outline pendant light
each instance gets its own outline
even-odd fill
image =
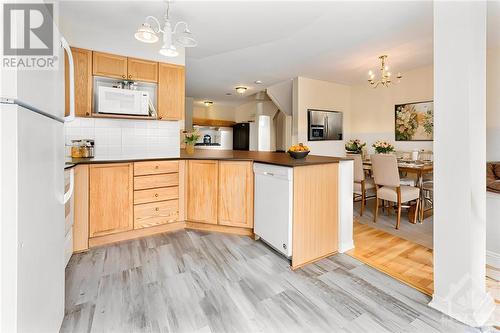
[[[159,53],[167,57],[175,57],[179,55],[178,47],[197,47],[197,42],[190,30],[188,24],[184,21],[177,22],[173,28],[169,18],[169,8],[170,2],[166,0],[166,11],[164,17],[163,29],[159,20],[153,16],[147,16],[144,23],[140,26],[134,36],[138,40],[145,43],[156,43],[159,39],[159,33],[163,34],[162,40],[163,44],[159,51]],[[178,28],[182,25],[184,29],[178,32]],[[153,22],[153,26],[148,22]]]

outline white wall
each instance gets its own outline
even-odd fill
[[[235,114],[235,121],[239,123],[240,122],[255,121],[257,115],[265,115],[270,116],[272,119],[278,110],[278,108],[272,101],[266,100],[268,101],[262,101],[254,100],[249,102],[242,104],[236,107]]]
[[[236,108],[232,106],[214,104],[214,105],[207,107],[203,105],[199,102],[195,102],[193,106],[193,118],[214,119],[218,120],[222,120],[235,121]]]
[[[383,87],[379,87],[375,89],[367,83],[360,85],[352,86],[352,100],[351,137],[346,139],[354,138],[359,139],[367,143],[368,152],[373,152],[372,144],[378,140],[385,140],[394,143],[397,150],[408,150],[419,149],[432,150],[433,146],[433,141],[423,141],[411,142],[395,141],[395,112],[394,108],[396,104],[433,100],[433,66],[428,66],[403,73],[404,75],[400,83],[394,85],[388,88]]]
[[[80,139],[95,139],[95,157],[119,157],[125,155],[139,155],[146,156],[151,155],[169,157],[178,157],[180,146],[180,121],[172,121],[138,120],[118,119],[84,118],[76,118],[75,121],[65,124],[65,135],[66,145],[70,144],[71,140]],[[69,148],[66,153],[69,155]]]
[[[351,87],[340,84],[301,77],[296,77],[293,82],[293,112],[292,143],[303,142],[311,149],[311,154],[317,155],[336,156],[345,156],[344,145],[345,141],[319,141],[311,142],[307,141],[307,110],[311,108],[338,111],[343,112],[343,132],[344,138],[349,137],[351,125]]]
[[[486,89],[487,99],[486,105],[487,113],[487,161],[500,161],[500,48],[495,49],[488,49],[487,54],[487,85]]]

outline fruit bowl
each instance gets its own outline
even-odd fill
[[[308,155],[310,151],[309,148],[302,143],[298,143],[300,144],[293,145],[288,149],[288,153],[292,158],[296,159],[300,159],[304,158]]]
[[[300,159],[304,158],[308,155],[310,151],[293,151],[289,150],[288,153],[292,158],[296,159]]]

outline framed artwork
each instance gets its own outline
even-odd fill
[[[395,141],[433,141],[433,101],[426,101],[424,102],[408,103],[395,105]]]

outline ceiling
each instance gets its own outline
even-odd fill
[[[188,22],[199,43],[198,47],[186,49],[187,95],[200,99],[210,99],[218,103],[233,105],[240,104],[254,93],[272,84],[300,76],[348,84],[360,84],[366,81],[367,70],[377,68],[379,54],[388,54],[391,70],[404,72],[414,68],[432,64],[433,50],[433,13],[432,2],[424,1],[403,2],[389,1],[346,2],[314,1],[176,1],[170,6],[173,21],[184,20]],[[148,45],[147,49],[133,38],[133,33],[147,15],[163,16],[164,4],[160,1],[74,1],[62,3],[60,16],[63,26],[84,29],[91,38],[122,43],[129,41],[134,48],[144,48],[145,52],[156,52],[160,45]],[[500,3],[489,4],[495,14],[490,14],[489,20],[499,24]],[[233,88],[240,85],[250,88],[243,97],[236,94]],[[490,39],[500,40],[499,29],[488,29],[496,32]],[[261,85],[254,84],[256,80],[264,81]]]

